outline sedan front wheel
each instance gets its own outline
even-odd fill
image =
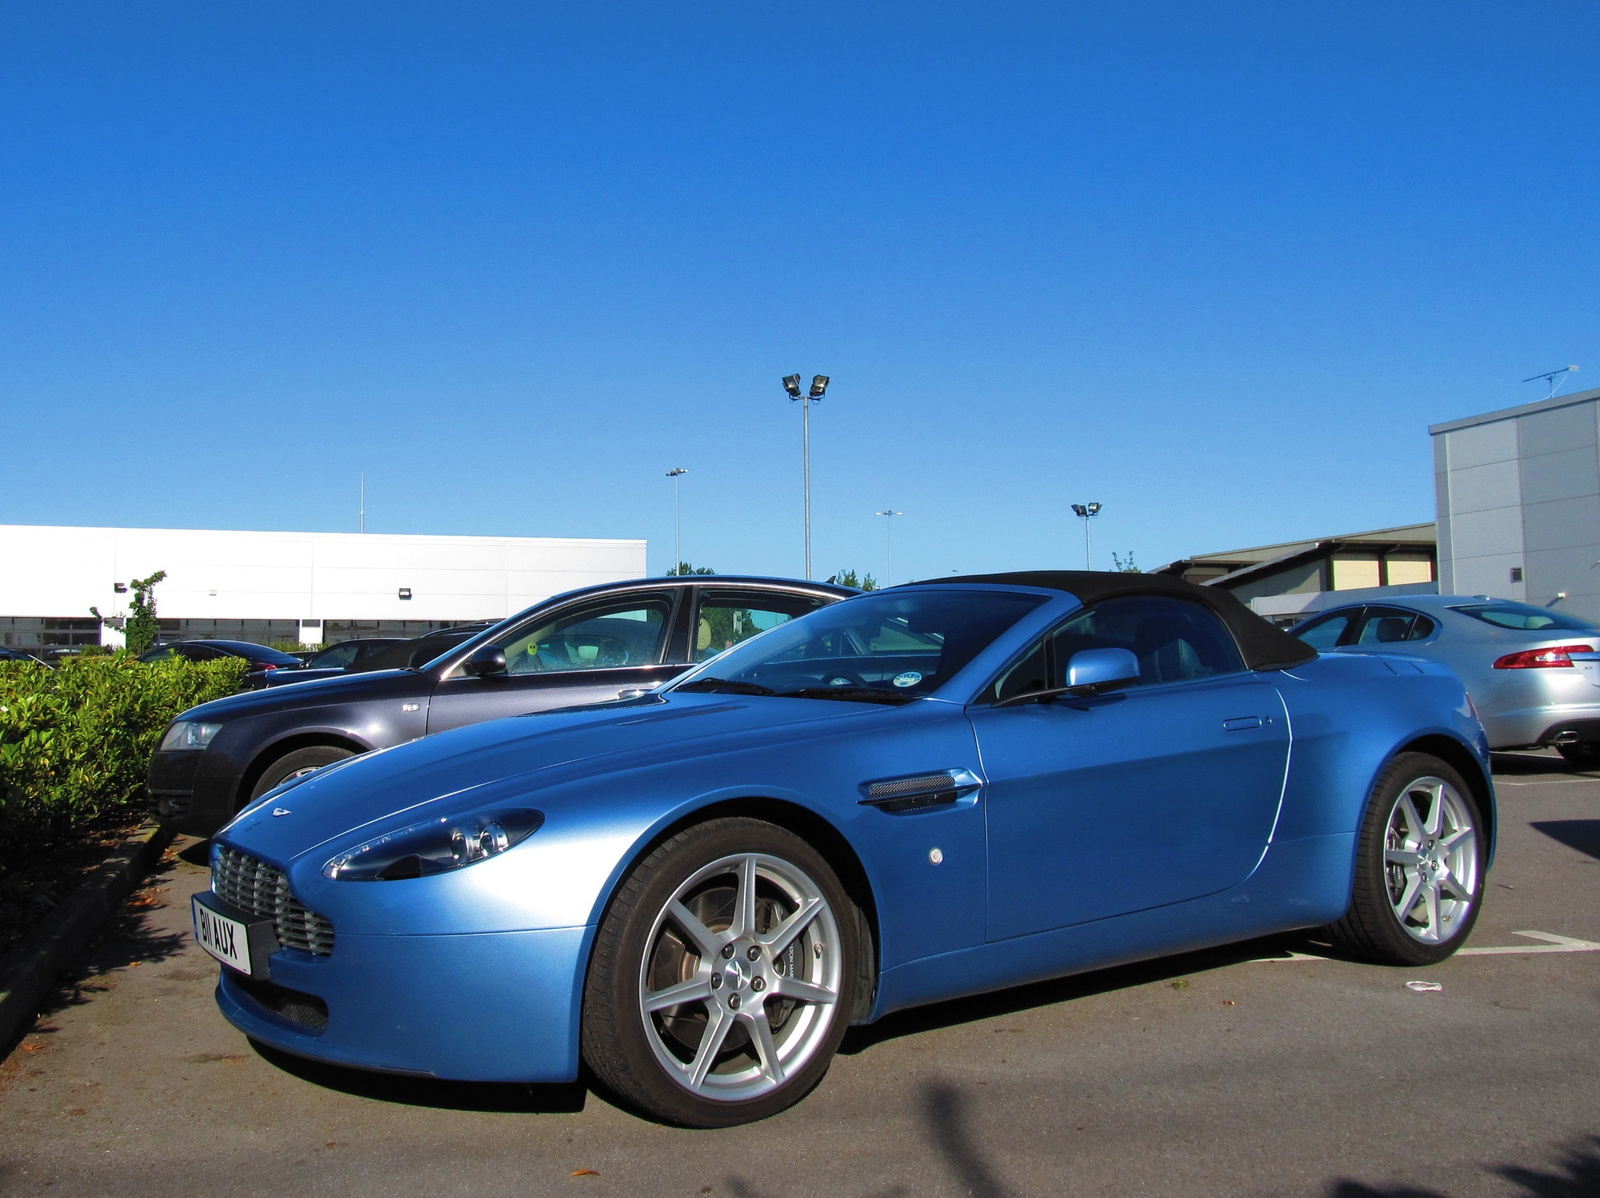
[[[847,1028],[858,987],[860,952],[855,909],[825,858],[803,839],[777,826],[746,818],[722,818],[688,829],[660,845],[625,878],[599,929],[585,990],[582,1030],[583,1054],[591,1069],[624,1099],[659,1118],[682,1125],[716,1128],[763,1118],[794,1104],[821,1080]]]

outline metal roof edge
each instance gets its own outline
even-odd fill
[[[1435,436],[1464,428],[1516,418],[1521,416],[1572,405],[1600,400],[1600,388],[1590,390],[1505,408],[1474,416],[1447,421],[1429,426],[1430,435]]]

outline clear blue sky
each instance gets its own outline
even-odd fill
[[[1096,552],[1133,550],[1146,567],[1186,554],[1433,518],[1429,423],[1543,397],[1523,376],[1578,362],[1571,390],[1600,385],[1600,80],[1600,5],[1572,2],[883,4],[705,0],[628,4],[83,4],[54,0],[0,6],[0,522],[353,531],[364,469],[370,531],[650,538],[652,572],[671,563],[671,467],[682,466],[684,556],[722,571],[800,572],[800,415],[777,381],[792,370],[835,379],[813,422],[816,570],[883,569],[883,507],[896,508],[895,576],[1082,564],[1081,528],[1067,504],[1100,500]]]

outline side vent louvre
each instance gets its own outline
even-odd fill
[[[981,784],[976,776],[966,769],[951,769],[934,773],[882,780],[863,784],[861,788],[864,795],[860,802],[886,812],[898,814],[949,806],[976,792]]]

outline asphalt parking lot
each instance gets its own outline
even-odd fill
[[[1503,833],[1482,916],[1467,952],[1432,970],[1399,971],[1322,958],[1304,937],[1105,972],[905,1014],[855,1032],[822,1086],[794,1110],[762,1123],[728,1131],[681,1131],[639,1120],[582,1087],[478,1087],[384,1077],[311,1065],[259,1051],[222,1020],[211,1001],[216,968],[190,940],[188,894],[208,883],[200,851],[176,855],[132,898],[81,962],[81,981],[0,1066],[0,1192],[7,1194],[365,1193],[799,1196],[1235,1194],[1358,1196],[1600,1195],[1600,776],[1573,772],[1551,754],[1497,757]],[[1407,981],[1438,982],[1442,990],[1417,992]]]

